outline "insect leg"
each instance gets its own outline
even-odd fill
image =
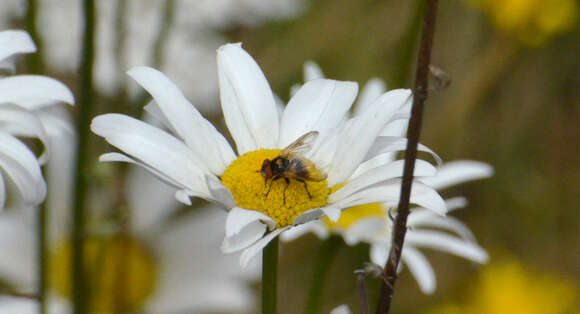
[[[309,197],[309,199],[312,199],[312,197],[308,189],[307,182],[304,180],[300,180],[304,185],[304,187]]]

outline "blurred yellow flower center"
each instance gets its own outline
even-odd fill
[[[274,181],[266,180],[260,172],[265,159],[273,159],[279,155],[282,150],[276,149],[263,149],[244,154],[230,164],[221,177],[222,183],[227,187],[234,197],[237,206],[244,208],[262,212],[272,218],[276,223],[278,228],[290,225],[296,217],[310,209],[321,207],[327,205],[327,197],[330,192],[326,180],[318,182],[306,181],[308,192],[302,182],[292,179],[288,185],[283,178]],[[307,193],[310,192],[311,198]]]
[[[349,228],[356,222],[362,219],[374,217],[384,219],[388,216],[380,203],[370,203],[352,207],[342,211],[340,218],[337,222],[333,222],[328,219],[328,217],[324,217],[324,222],[329,229],[345,230]]]
[[[88,278],[90,298],[89,305],[92,313],[131,313],[139,311],[145,305],[145,301],[153,291],[157,278],[157,269],[150,252],[135,239],[128,236],[118,236],[109,237],[91,237],[86,240],[84,249],[85,269]],[[59,294],[68,298],[72,297],[71,288],[71,241],[64,241],[57,248],[53,255],[50,263],[51,271],[51,280]]]

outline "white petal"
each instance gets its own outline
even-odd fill
[[[320,132],[320,137],[324,137],[330,130],[338,125],[338,123],[344,119],[356,96],[358,87],[356,83],[352,82],[345,82],[323,79],[317,79],[304,84],[292,98],[287,105],[282,118],[280,130],[279,147],[285,147],[307,132],[315,130]]]
[[[402,253],[402,259],[409,268],[409,269],[417,281],[419,285],[422,292],[426,294],[431,294],[435,291],[436,285],[436,281],[435,277],[434,272],[430,264],[423,254],[414,248],[410,246],[404,246]]]
[[[161,182],[152,176],[146,171],[137,167],[131,167],[126,180],[127,197],[131,213],[131,223],[137,232],[145,232],[148,228],[157,224],[170,212],[180,206],[174,198],[175,188]]]
[[[474,243],[462,240],[442,232],[419,230],[410,230],[407,234],[406,241],[415,246],[427,247],[456,255],[478,263],[486,263],[488,260],[488,256],[485,250]]]
[[[6,195],[7,193],[5,183],[2,175],[0,173],[0,211],[4,208],[6,201]]]
[[[0,62],[7,58],[15,54],[24,53],[28,53],[35,52],[36,48],[34,43],[28,33],[24,31],[18,30],[9,30],[0,32]]]
[[[316,220],[323,217],[327,215],[327,212],[334,214],[336,213],[336,208],[331,208],[324,207],[320,208],[314,208],[307,211],[294,218],[293,223],[294,226],[300,225],[308,222]],[[334,207],[332,206],[327,206],[330,207]]]
[[[398,119],[393,121],[392,121],[386,125],[383,129],[380,134],[381,136],[398,137],[404,137],[408,127],[409,119]]]
[[[379,136],[375,141],[368,151],[362,161],[365,162],[377,157],[385,153],[387,153],[406,150],[407,142],[406,138],[399,137]],[[422,151],[431,154],[436,161],[438,165],[443,164],[442,160],[437,154],[427,147],[419,143],[418,147],[418,151]]]
[[[378,202],[385,203],[389,206],[395,206],[398,204],[401,186],[400,185],[401,179],[391,179],[382,185],[361,190],[343,199],[338,200],[332,205],[344,208],[352,207],[358,205]],[[445,215],[446,211],[445,202],[435,190],[428,186],[423,184],[416,180],[413,181],[411,193],[410,202],[431,210],[440,215]]]
[[[320,79],[324,78],[324,74],[320,67],[314,62],[312,61],[306,61],[303,66],[304,82],[307,82],[316,79]]]
[[[91,125],[91,130],[98,135],[104,137],[111,144],[140,160],[172,180],[192,191],[200,191],[200,185],[205,185],[204,177],[209,171],[202,162],[197,159],[184,143],[167,133],[134,118],[118,114],[106,114],[94,118]],[[204,192],[209,193],[206,187]]]
[[[41,142],[43,144],[44,150],[38,159],[40,164],[44,164],[48,158],[50,150],[49,139],[42,122],[36,115],[24,108],[11,104],[2,104],[0,107],[0,125],[2,125],[2,131],[9,133],[13,135],[23,137],[38,138]]]
[[[328,174],[328,182],[329,186],[333,186],[345,182],[353,173],[360,164],[380,132],[387,122],[404,103],[410,101],[411,94],[409,90],[396,90],[386,93],[373,102],[365,112],[357,117],[353,118],[354,122],[350,126],[337,149],[331,168]]]
[[[370,258],[373,263],[378,265],[382,267],[384,267],[388,258],[389,251],[389,247],[379,244],[373,244],[371,245],[370,254]]]
[[[197,155],[201,158],[214,174],[221,175],[225,169],[236,157],[226,140],[209,121],[202,117],[198,110],[188,101],[178,87],[172,82],[162,73],[154,69],[146,67],[136,67],[127,72],[127,73],[153,96],[156,102],[158,107],[174,130]]]
[[[464,208],[467,206],[468,202],[466,198],[464,197],[453,197],[455,198],[450,198],[445,200],[448,211],[451,211],[457,209]]]
[[[341,214],[341,210],[340,208],[332,207],[326,207],[322,208],[322,212],[323,211],[325,215],[329,217],[330,221],[335,222],[337,222],[340,218]]]
[[[363,218],[355,222],[345,231],[343,235],[345,242],[349,245],[354,245],[361,241],[370,242],[372,243],[378,237],[382,237],[385,243],[389,241],[391,235],[386,232],[390,232],[390,230],[385,219],[377,217],[369,217],[367,218]]]
[[[251,246],[242,252],[240,259],[240,263],[243,268],[247,266],[252,258],[262,251],[263,248],[272,240],[281,233],[291,227],[289,226],[283,228],[274,230],[259,240]]]
[[[329,197],[329,202],[335,202],[363,189],[397,177],[402,177],[403,174],[404,160],[399,160],[394,162],[378,167],[372,169],[358,176],[336,191]],[[438,170],[427,162],[420,160],[416,160],[414,176],[434,176]]]
[[[275,148],[278,140],[279,130],[279,120],[272,91],[262,71],[252,57],[239,44],[227,44],[220,47],[217,52],[218,74],[220,90],[220,96],[224,117],[231,134],[237,145],[238,154],[242,155],[247,152],[263,148]]]
[[[22,143],[19,140],[8,134],[0,132],[0,167],[11,180],[18,190],[25,206],[34,206],[40,204],[44,199],[46,195],[46,184],[42,176],[41,170],[36,158],[30,150]]]
[[[311,221],[311,222],[295,226],[280,235],[280,239],[286,242],[292,241],[298,238],[307,233],[312,232],[321,239],[324,240],[328,238],[330,234],[328,228],[319,221]]]
[[[21,314],[29,314],[38,313],[40,305],[38,301],[32,299],[13,297],[0,297],[0,313]]]
[[[385,93],[386,89],[386,85],[384,81],[378,78],[372,78],[366,83],[361,92],[358,100],[354,109],[354,117],[366,111],[371,103]]]
[[[461,160],[459,161],[454,161],[443,164],[435,177],[427,178],[422,178],[421,181],[437,189],[441,189],[461,183],[474,180],[485,178],[492,176],[494,172],[492,167],[485,163],[467,160]]]
[[[64,102],[70,104],[74,104],[74,98],[70,90],[62,83],[49,77],[34,75],[22,75],[18,76],[12,76],[0,79],[0,103],[13,103],[31,109],[35,109],[56,102]]]
[[[257,211],[244,209],[239,207],[233,207],[229,212],[227,218],[225,227],[226,233],[226,237],[232,236],[237,234],[241,232],[246,226],[253,222],[260,221],[264,224],[268,226],[271,230],[275,228],[275,222],[271,218],[266,215],[262,213]]]
[[[188,194],[187,190],[176,190],[174,194],[175,198],[180,202],[188,206],[192,205],[191,199],[190,198],[190,194]]]
[[[223,241],[221,248],[222,252],[226,253],[230,253],[242,250],[247,248],[263,237],[267,229],[266,225],[259,221],[254,221],[246,226],[241,232],[232,236],[226,236]]]
[[[331,314],[350,314],[352,313],[347,305],[341,305],[333,309],[330,313]]]
[[[418,209],[414,209],[409,215],[407,224],[411,227],[432,227],[439,228],[454,232],[460,236],[465,240],[475,242],[475,238],[473,234],[467,226],[457,219],[449,216],[442,217],[437,215],[430,211],[426,210]]]
[[[35,218],[35,214],[33,210],[15,210],[0,213],[0,252],[2,252],[2,257],[0,260],[0,277],[9,282],[16,284],[18,288],[26,291],[36,288],[35,282],[37,262],[35,248],[36,250]]]

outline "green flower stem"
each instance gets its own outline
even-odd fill
[[[392,85],[389,89],[406,87],[408,83],[412,65],[414,60],[415,53],[422,24],[425,10],[425,1],[421,0],[416,0],[414,6],[414,10],[406,30],[399,41],[397,61],[392,81]]]
[[[88,152],[88,142],[91,112],[94,97],[93,90],[93,69],[95,49],[96,16],[94,0],[83,0],[84,34],[82,46],[82,56],[80,68],[80,86],[78,106],[79,112],[77,123],[78,137],[78,152],[76,166],[74,205],[73,209],[72,240],[73,251],[72,258],[72,289],[74,313],[79,314],[88,313],[89,295],[88,289],[90,285],[84,269],[85,263],[84,259],[85,221],[86,212],[85,201],[88,188],[89,159]]]
[[[319,249],[310,287],[305,312],[307,314],[315,314],[320,313],[321,303],[323,293],[323,289],[329,272],[330,266],[334,260],[342,244],[341,238],[333,235],[330,238],[323,242]]]
[[[39,74],[43,72],[44,65],[42,60],[43,50],[43,43],[41,39],[39,34],[37,25],[38,15],[38,9],[37,0],[27,0],[26,22],[26,26],[27,30],[35,44],[37,48],[36,53],[32,53],[27,55],[28,61],[29,72],[36,74]]]
[[[277,314],[277,281],[279,240],[277,236],[264,248],[262,262],[262,314]]]

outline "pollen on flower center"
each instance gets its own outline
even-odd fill
[[[272,218],[276,223],[278,228],[290,225],[296,217],[310,209],[321,207],[327,205],[327,197],[330,192],[326,180],[318,182],[306,181],[310,198],[303,183],[291,178],[288,186],[283,178],[266,182],[260,171],[265,159],[273,159],[279,155],[282,150],[276,149],[263,149],[244,154],[230,164],[221,177],[222,182],[232,194],[237,206],[262,212]]]
[[[84,254],[85,270],[88,278],[89,290],[92,296],[90,306],[91,312],[100,313],[131,313],[140,311],[153,291],[157,280],[157,268],[152,255],[137,239],[126,235],[117,235],[110,237],[94,236],[87,239],[85,243]],[[71,241],[67,240],[61,243],[51,257],[51,282],[59,294],[67,298],[72,296],[71,285],[71,256],[72,250]]]

